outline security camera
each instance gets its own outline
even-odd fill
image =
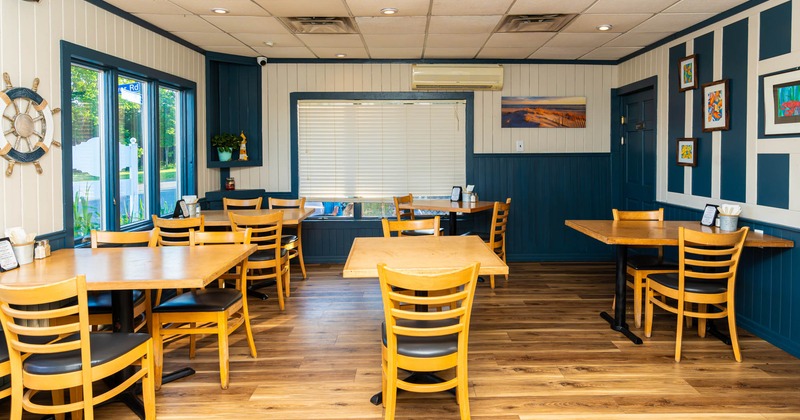
[[[258,56],[260,57],[257,57],[257,63],[261,66],[266,66],[267,62],[267,57],[262,56]]]

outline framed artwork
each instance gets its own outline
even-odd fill
[[[679,91],[683,92],[689,90],[698,88],[698,84],[696,76],[697,72],[697,64],[696,55],[690,55],[679,60]]]
[[[800,133],[800,69],[770,76],[764,77],[764,86],[765,134],[793,134]]]
[[[501,127],[506,128],[586,128],[586,97],[505,97],[501,97]]]
[[[729,83],[728,79],[724,79],[704,84],[702,86],[702,104],[703,108],[702,113],[703,120],[702,131],[707,132],[729,129],[729,103],[730,99],[729,90]]]
[[[677,164],[681,166],[696,166],[697,162],[697,138],[679,138],[677,141]]]

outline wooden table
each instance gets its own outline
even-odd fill
[[[217,245],[197,247],[145,247],[61,249],[53,252],[51,256],[0,274],[0,283],[7,285],[31,286],[53,283],[85,273],[88,291],[111,290],[114,330],[124,332],[133,332],[133,314],[132,289],[199,288],[210,283],[256,251],[256,245]],[[133,393],[119,394],[119,400],[129,406],[140,418],[145,418],[142,403]],[[195,373],[192,369],[186,368],[165,376],[165,382],[181,378]]]
[[[230,221],[228,216],[228,212],[233,211],[239,214],[250,216],[256,216],[268,214],[272,214],[278,211],[284,211],[283,225],[296,226],[308,217],[315,213],[313,208],[298,209],[294,208],[287,208],[285,209],[269,209],[247,210],[231,210],[227,211],[221,210],[205,210],[201,213],[204,215],[204,222],[205,226],[226,227],[230,227]]]
[[[722,232],[716,227],[709,227],[701,225],[698,221],[624,221],[602,220],[566,220],[565,225],[606,244],[617,246],[616,253],[616,301],[614,318],[602,311],[600,316],[609,323],[612,329],[622,333],[636,344],[641,344],[642,340],[630,331],[626,322],[626,296],[627,290],[626,283],[627,249],[629,245],[647,245],[678,246],[678,231],[679,227],[706,232]],[[794,246],[793,241],[775,237],[761,233],[756,233],[750,230],[743,245],[749,247],[766,247],[789,248]]]
[[[378,278],[377,267],[378,263],[386,263],[389,267],[421,273],[434,273],[458,269],[477,261],[481,263],[479,275],[508,275],[508,267],[478,236],[419,236],[417,237],[399,237],[387,238],[381,237],[355,238],[343,270],[343,278]]]
[[[414,210],[416,209],[449,212],[449,234],[454,237],[457,233],[457,213],[475,213],[494,209],[494,201],[488,201],[466,202],[461,201],[455,202],[446,199],[428,200],[421,200],[415,199],[410,203],[400,204],[400,209],[409,209]]]

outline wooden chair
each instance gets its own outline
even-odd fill
[[[646,246],[642,247],[631,247],[632,248],[649,248],[657,250],[657,255],[634,254],[629,256],[626,270],[628,275],[632,276],[632,281],[627,282],[628,287],[632,288],[633,294],[634,323],[636,327],[641,327],[642,311],[643,304],[642,297],[644,290],[644,279],[650,274],[677,272],[678,268],[677,264],[673,262],[664,261],[663,256],[663,247],[659,246],[649,247]],[[645,211],[620,211],[616,209],[612,209],[613,220],[618,221],[664,221],[664,211],[662,207],[657,210]]]
[[[646,290],[645,337],[651,337],[654,304],[672,313],[677,314],[677,325],[675,355],[675,361],[680,362],[684,316],[698,318],[698,334],[704,338],[706,329],[706,319],[728,318],[729,331],[735,360],[741,363],[741,356],[737,335],[734,305],[736,271],[745,239],[749,228],[745,227],[733,233],[709,233],[690,230],[679,227],[679,271],[675,273],[659,273],[649,274],[646,279]],[[709,304],[718,308],[719,312],[710,312],[706,310]],[[676,300],[674,307],[668,299],[662,301],[661,296]],[[691,305],[698,304],[698,311],[691,310]]]
[[[479,234],[491,250],[506,263],[506,235],[508,219],[510,211],[511,198],[507,198],[506,203],[496,202],[494,203],[491,227],[489,233],[485,236]],[[490,285],[493,290],[495,287],[495,275],[490,275]],[[506,282],[508,279],[508,275],[505,275]]]
[[[297,258],[299,262],[303,279],[307,279],[306,267],[305,269],[302,247],[302,222],[295,227],[290,227],[284,226],[284,233],[289,230],[294,230],[295,234],[283,234],[281,240],[281,246],[289,252],[289,256],[290,264],[292,259]],[[303,197],[296,199],[280,199],[270,197],[268,201],[269,209],[293,208],[304,209],[306,199]],[[286,296],[290,297],[290,279],[291,273],[290,271],[285,282]]]
[[[434,218],[430,219],[401,220],[397,221],[391,221],[385,218],[382,219],[383,237],[391,237],[393,232],[398,236],[404,236],[403,233],[408,231],[423,232],[429,232],[428,235],[433,236],[440,236],[440,216],[435,216]],[[412,235],[415,236],[424,236],[422,235]]]
[[[10,375],[11,371],[11,365],[9,357],[8,349],[6,341],[4,332],[0,329],[0,378],[4,378]],[[11,389],[10,385],[0,390],[0,399],[6,398],[11,395]]]
[[[211,334],[217,336],[219,353],[220,385],[223,390],[229,387],[229,345],[228,336],[244,324],[251,356],[258,357],[251,328],[247,302],[242,292],[247,276],[247,260],[239,266],[235,288],[214,288],[196,289],[182,293],[160,304],[153,309],[153,336],[154,340],[156,389],[160,389],[163,371],[163,336],[182,335],[196,335]],[[251,235],[250,228],[243,231],[225,232],[190,232],[191,246],[200,246],[214,244],[249,244]],[[192,340],[190,347],[190,359],[195,358],[195,346]]]
[[[152,217],[154,227],[158,228],[156,242],[157,246],[190,246],[190,232],[200,232],[204,231],[204,216],[179,219],[169,219],[163,218],[153,215]]]
[[[409,194],[405,196],[397,196],[393,197],[397,221],[416,220],[414,209],[401,209],[400,204],[411,204],[413,201],[413,194]],[[429,229],[410,229],[404,231],[398,232],[398,236],[423,236],[432,235],[435,233]],[[443,227],[438,229],[442,231]]]
[[[280,310],[285,310],[283,290],[283,283],[288,276],[289,268],[288,252],[281,245],[283,210],[272,214],[252,216],[243,215],[232,212],[228,213],[233,231],[249,228],[252,230],[251,243],[258,245],[258,250],[248,258],[248,272],[247,280],[259,282],[247,288],[250,293],[250,287],[255,288],[262,287],[266,281],[275,280]]]
[[[138,381],[142,380],[142,390],[146,419],[155,419],[155,399],[153,375],[153,347],[150,335],[137,333],[90,333],[85,276],[80,276],[47,285],[24,287],[0,285],[0,314],[8,345],[11,373],[11,419],[21,419],[24,411],[44,415],[58,414],[83,410],[83,416],[89,420],[94,418],[93,407],[121,393]],[[94,395],[93,383],[115,374],[134,364],[142,366],[120,384],[98,395]],[[69,337],[64,339],[42,344],[32,344],[26,337],[50,337],[55,336]],[[63,325],[49,326],[49,319],[76,316],[79,322]],[[52,391],[53,403],[47,406],[33,396],[42,391]],[[72,301],[74,304],[54,309],[41,309],[41,305],[48,306],[59,301]],[[63,390],[70,390],[70,403],[64,403]]]
[[[158,234],[158,227],[148,231],[122,232],[92,230],[90,234],[92,248],[123,246],[156,246]],[[101,292],[90,292],[88,296],[89,316],[90,325],[113,325],[111,310],[111,292],[103,291]],[[143,320],[134,326],[134,331],[138,331],[151,323],[152,315],[151,293],[149,291],[133,290],[134,303],[133,314],[135,319]]]
[[[378,268],[385,318],[382,330],[383,399],[386,419],[394,419],[397,401],[397,389],[427,393],[444,391],[455,388],[462,419],[469,419],[468,381],[467,355],[469,324],[479,268],[479,262],[462,269],[439,274],[412,274],[388,268],[382,263]],[[398,369],[414,372],[438,372],[455,368],[455,378],[437,383],[413,383],[398,379]],[[420,312],[403,307],[407,304],[425,306],[450,305],[449,309],[439,312]],[[400,293],[394,289],[411,290],[418,292],[411,296]],[[450,293],[432,295],[434,291],[450,290]]]
[[[263,197],[259,197],[250,199],[238,199],[223,197],[223,210],[227,212],[227,211],[231,210],[254,209],[261,209]]]

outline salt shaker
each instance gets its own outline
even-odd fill
[[[44,245],[41,241],[40,241],[36,243],[34,250],[34,258],[37,259],[43,259],[46,257],[46,253]]]

